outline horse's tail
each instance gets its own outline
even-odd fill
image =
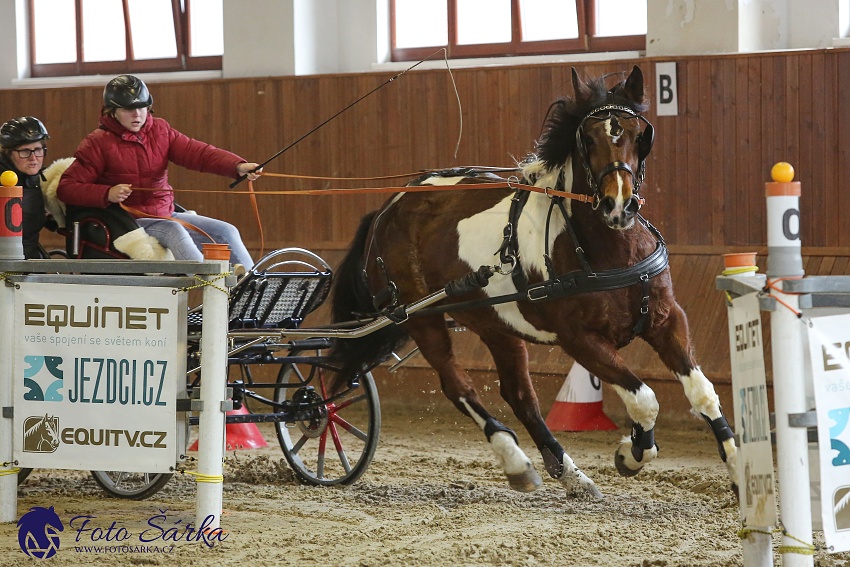
[[[366,247],[369,230],[378,211],[374,211],[364,216],[348,251],[335,273],[332,297],[332,318],[334,323],[351,321],[375,312],[372,295],[367,284],[363,262],[363,253]],[[331,358],[341,362],[341,369],[337,375],[336,387],[341,386],[355,376],[385,360],[408,340],[408,334],[398,325],[391,325],[360,338],[352,339],[338,338],[329,354]]]

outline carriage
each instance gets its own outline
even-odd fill
[[[363,220],[347,255],[335,273],[331,325],[310,329],[299,327],[305,316],[320,305],[329,292],[333,271],[321,258],[304,249],[289,249],[268,254],[233,288],[230,299],[229,364],[240,369],[240,379],[228,382],[234,405],[250,404],[249,415],[227,415],[226,422],[272,422],[287,461],[301,481],[317,485],[353,483],[364,473],[374,455],[380,428],[380,407],[372,371],[412,337],[427,362],[438,372],[445,396],[480,427],[512,489],[532,492],[543,483],[513,431],[488,413],[468,376],[455,359],[447,329],[452,321],[477,334],[494,357],[503,396],[540,451],[548,474],[566,488],[601,497],[601,492],[568,455],[546,426],[529,375],[526,342],[558,345],[577,362],[614,387],[632,419],[631,433],[615,450],[614,463],[619,474],[632,477],[659,454],[654,430],[659,407],[655,395],[616,352],[637,337],[649,343],[682,384],[694,412],[705,418],[737,492],[736,444],[712,385],[694,359],[685,314],[674,298],[663,237],[639,212],[644,200],[639,193],[655,133],[642,114],[647,108],[642,72],[636,66],[626,78],[609,87],[604,76],[588,82],[572,71],[574,96],[553,102],[535,152],[519,164],[517,177],[501,177],[490,168],[460,168],[426,173]],[[110,493],[127,498],[144,498],[159,489],[171,475],[136,475],[99,471],[94,477]],[[188,392],[197,390],[200,369],[195,365],[203,312],[190,314]],[[269,384],[253,379],[257,366],[274,366],[277,376]]]

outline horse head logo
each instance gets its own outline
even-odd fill
[[[55,452],[59,445],[59,437],[58,433],[59,429],[58,417],[45,415],[43,416],[31,416],[25,419],[23,425],[24,433],[23,448],[23,452],[50,453]]]
[[[22,551],[30,557],[38,559],[46,559],[52,557],[58,550],[60,543],[58,532],[64,531],[64,526],[52,506],[50,508],[34,507],[20,518],[17,524],[18,528],[18,540]]]

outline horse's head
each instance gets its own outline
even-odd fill
[[[540,158],[550,167],[563,167],[569,158],[580,173],[575,177],[574,186],[593,196],[593,208],[600,212],[607,225],[615,229],[626,229],[631,227],[642,204],[639,191],[644,176],[645,160],[651,150],[654,134],[653,127],[641,114],[648,106],[644,92],[643,75],[639,67],[635,66],[628,78],[608,90],[604,84],[604,77],[585,83],[572,68],[572,78],[575,95],[574,99],[562,99],[553,104],[546,122],[544,133],[538,146]]]
[[[49,438],[50,441],[58,444],[58,433],[55,422],[55,417],[49,417],[46,413],[44,417],[40,423],[43,429],[43,431]]]

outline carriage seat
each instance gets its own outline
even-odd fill
[[[47,211],[57,226],[55,230],[66,237],[66,251],[69,258],[104,259],[118,258],[144,260],[174,260],[174,255],[140,227],[132,216],[117,205],[101,208],[68,207],[58,199],[56,192],[61,175],[75,159],[72,157],[55,160],[43,173],[45,181],[41,184]]]
[[[244,275],[230,291],[229,308],[229,329],[291,329],[299,327],[307,315],[319,307],[327,297],[332,283],[332,271],[329,265],[319,256],[307,250],[299,248],[283,248],[266,254]],[[199,330],[202,324],[202,305],[189,312],[188,320],[189,328]]]

